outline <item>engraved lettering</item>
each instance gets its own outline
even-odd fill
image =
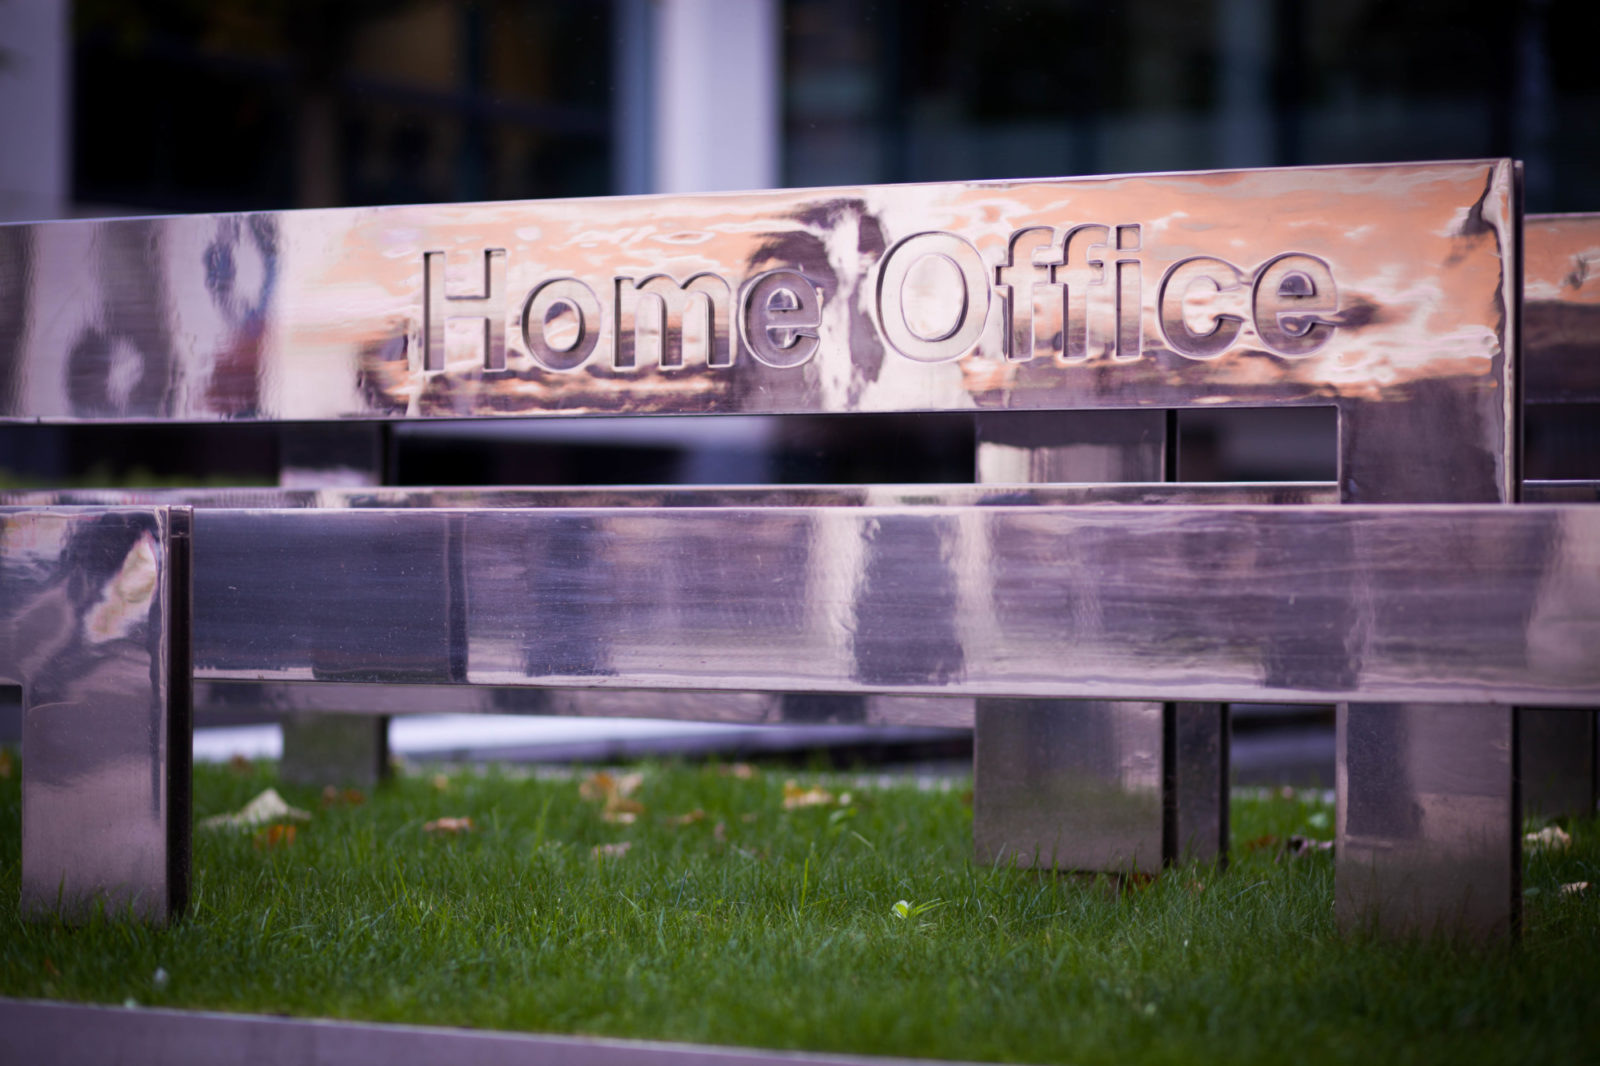
[[[905,238],[889,249],[880,265],[876,296],[876,306],[880,328],[888,344],[902,355],[919,362],[940,363],[959,358],[974,347],[982,333],[990,307],[990,272],[976,248],[963,238],[944,232],[924,232]],[[919,280],[925,282],[930,267],[936,277],[942,264],[952,277],[959,292],[937,294],[906,284],[926,257],[938,257],[920,272]],[[917,329],[928,310],[948,312],[948,328],[925,333]]]
[[[1064,287],[1054,281],[1054,230],[1050,227],[1029,227],[1012,233],[1005,263],[995,269],[995,291],[1000,301],[1006,325],[1002,335],[1006,359],[1019,363],[1060,353],[1064,308]]]
[[[598,342],[598,329],[603,313],[598,297],[588,285],[576,278],[566,277],[545,281],[531,292],[524,304],[520,319],[521,338],[534,360],[542,366],[553,371],[567,371],[581,366],[592,354]],[[551,328],[560,322],[566,329]]]
[[[1106,250],[1110,230],[1108,226],[1097,224],[1075,226],[1065,234],[1055,276],[1066,283],[1064,361],[1070,364],[1082,363],[1088,360],[1092,351],[1109,349],[1113,343],[1108,330],[1091,328],[1089,294],[1090,287],[1105,285],[1105,261],[1092,255],[1095,249]]]
[[[1201,256],[1179,261],[1167,270],[1158,288],[1157,302],[1158,318],[1163,335],[1172,349],[1189,358],[1205,360],[1217,357],[1234,344],[1244,319],[1231,313],[1215,313],[1209,330],[1198,332],[1189,328],[1184,309],[1185,297],[1194,286],[1205,285],[1217,293],[1238,290],[1244,281],[1244,275],[1230,263],[1213,257]]]
[[[440,371],[446,368],[445,324],[446,318],[477,318],[482,320],[483,368],[489,371],[503,370],[505,366],[505,289],[506,251],[500,247],[483,251],[483,278],[479,293],[453,295],[447,292],[444,251],[424,252],[424,285],[422,342],[424,371]],[[482,304],[473,310],[457,309],[455,305]]]
[[[1326,344],[1337,325],[1319,316],[1337,311],[1337,291],[1330,266],[1320,258],[1302,253],[1286,253],[1271,260],[1259,270],[1254,288],[1252,308],[1255,327],[1263,342],[1278,353],[1288,356],[1309,356]]]
[[[1117,244],[1116,326],[1114,360],[1121,362],[1135,361],[1142,356],[1143,341],[1142,270],[1140,259],[1131,254],[1141,251],[1141,227],[1137,223],[1116,226]]]
[[[804,275],[795,270],[781,269],[762,274],[751,283],[745,294],[740,321],[743,342],[755,358],[765,365],[780,369],[801,366],[813,357],[820,343],[821,303],[817,289]]]
[[[653,338],[658,347],[661,368],[681,368],[686,338],[698,346],[708,367],[722,368],[734,365],[730,333],[730,306],[733,294],[726,279],[705,271],[679,283],[666,274],[654,274],[636,282],[631,277],[621,276],[614,278],[615,297],[613,343],[613,366],[618,369],[634,369],[640,340]]]

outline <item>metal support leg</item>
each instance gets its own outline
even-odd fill
[[[82,918],[98,907],[163,924],[180,914],[186,903],[189,871],[191,658],[188,561],[190,514],[186,509],[96,511],[0,511],[0,675],[23,686],[21,909],[25,915]]]
[[[1226,706],[1219,704],[979,699],[975,716],[974,842],[978,862],[1012,861],[1069,869],[1121,871],[1154,869],[1167,862],[1226,857],[1228,819]],[[978,476],[985,483],[1163,481],[1170,471],[1166,411],[1090,411],[1069,413],[1016,413],[979,419]]]
[[[1516,932],[1520,909],[1520,812],[1516,778],[1517,712],[1507,708],[1423,704],[1357,705],[1339,705],[1337,721],[1337,916],[1342,929],[1371,929],[1388,934],[1437,934],[1489,940]]]
[[[299,712],[281,719],[282,745],[279,772],[285,782],[309,785],[342,784],[374,785],[389,773],[388,716],[360,712],[353,708],[351,713]],[[280,486],[292,488],[360,487],[383,484],[387,441],[386,426],[366,423],[285,426],[280,439]]]

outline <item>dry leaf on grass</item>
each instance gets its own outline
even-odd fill
[[[443,817],[424,823],[423,832],[444,835],[458,835],[474,831],[475,825],[470,817]]]
[[[289,806],[275,789],[268,788],[254,798],[237,812],[210,817],[200,822],[200,827],[206,829],[229,828],[248,828],[283,820],[307,821],[311,817],[308,812]]]
[[[229,769],[236,774],[245,775],[252,773],[254,768],[252,763],[246,756],[236,753],[230,757],[227,764]]]
[[[817,786],[803,788],[792,779],[784,782],[782,806],[786,810],[791,810],[808,807],[832,805],[835,801],[833,794]],[[850,798],[848,792],[839,798],[840,805],[848,805]]]
[[[1276,847],[1279,841],[1277,836],[1270,834],[1265,834],[1243,842],[1242,846],[1244,850],[1253,852],[1268,848]]]
[[[596,859],[617,858],[625,856],[634,844],[630,841],[596,845],[592,850],[592,854]]]
[[[1557,826],[1549,826],[1538,831],[1525,834],[1524,841],[1525,846],[1532,848],[1543,848],[1551,850],[1565,850],[1570,846],[1571,840],[1570,835],[1564,830]]]
[[[12,774],[14,764],[12,755],[9,749],[0,748],[0,778],[10,778]]]
[[[681,815],[671,816],[666,819],[667,824],[677,826],[684,826],[696,823],[705,819],[706,815],[703,809],[697,808]]]
[[[1560,892],[1564,896],[1577,895],[1587,892],[1590,887],[1590,882],[1583,881],[1561,884]]]
[[[353,788],[339,789],[332,785],[326,785],[323,791],[321,799],[324,808],[341,805],[352,806],[358,806],[363,804],[366,796],[359,790]]]
[[[579,785],[579,797],[590,802],[600,802],[602,806],[602,820],[616,824],[631,824],[646,808],[637,801],[628,798],[642,784],[643,774],[638,772],[620,775],[614,775],[603,770],[587,776]]]
[[[297,828],[294,824],[276,823],[259,830],[253,837],[253,844],[259,850],[265,850],[294,845],[297,835]]]

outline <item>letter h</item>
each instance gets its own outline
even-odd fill
[[[483,251],[483,278],[481,294],[451,295],[446,290],[444,251],[424,252],[424,300],[422,333],[423,371],[445,370],[445,323],[448,318],[481,318],[482,324],[483,368],[490,371],[503,370],[506,364],[505,331],[506,254],[503,248],[491,248]],[[452,304],[480,304],[480,310],[455,312]]]

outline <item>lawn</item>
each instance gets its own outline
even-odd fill
[[[973,866],[970,857],[971,811],[965,784],[943,789],[854,784],[844,777],[732,766],[646,765],[634,792],[621,770],[601,779],[534,777],[512,771],[409,773],[367,795],[279,788],[311,817],[288,828],[196,830],[193,902],[185,919],[165,931],[100,918],[80,928],[17,920],[20,788],[15,760],[0,778],[0,995],[901,1055],[1070,1063],[1227,1062],[1579,1062],[1600,1053],[1600,826],[1572,824],[1570,849],[1529,852],[1521,944],[1478,949],[1423,942],[1396,944],[1334,934],[1330,855],[1286,851],[1289,837],[1330,838],[1332,811],[1319,794],[1240,796],[1234,801],[1234,852],[1226,870],[1193,865],[1126,882]],[[197,818],[235,810],[276,781],[270,765],[198,768],[195,783]],[[1588,892],[1562,892],[1562,884],[1594,881]]]

